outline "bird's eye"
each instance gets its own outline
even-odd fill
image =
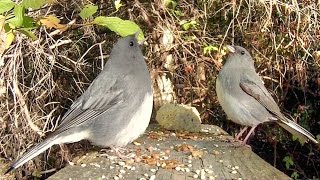
[[[241,51],[241,55],[244,55],[245,53],[245,51]]]
[[[129,45],[132,46],[134,45],[134,42],[132,41],[130,41]]]

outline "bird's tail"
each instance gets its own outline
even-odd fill
[[[309,139],[315,143],[318,144],[318,142],[312,134],[308,131],[293,121],[288,119],[289,118],[283,117],[286,119],[278,121],[277,121],[279,125],[295,136],[301,141],[299,142],[305,142]]]
[[[56,144],[58,139],[57,136],[52,136],[54,137],[49,137],[47,138],[43,141],[39,143],[33,147],[26,153],[12,164],[11,164],[10,168],[4,173],[6,174],[15,169],[21,166],[25,163],[38,155],[55,144]]]

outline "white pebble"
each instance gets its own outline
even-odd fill
[[[176,171],[180,171],[181,169],[182,168],[178,166],[176,167],[175,168]]]
[[[184,168],[185,172],[190,172],[190,169],[188,168]]]
[[[131,167],[130,169],[131,171],[135,171],[137,169],[135,167]]]
[[[156,176],[155,175],[151,175],[149,179],[150,180],[155,180],[156,178]]]
[[[197,176],[199,175],[195,174],[194,173],[193,178],[197,179],[199,177]]]
[[[188,160],[188,163],[192,163],[192,160]]]
[[[151,169],[149,170],[154,173],[158,170],[155,169]]]
[[[146,177],[150,176],[148,174],[144,174],[145,178]]]
[[[81,164],[81,167],[86,167],[86,164]]]
[[[124,166],[125,164],[125,162],[121,161],[118,163],[120,166]]]
[[[210,180],[214,180],[216,178],[213,176],[209,176],[209,178]]]
[[[147,180],[145,178],[141,178],[138,180]]]
[[[120,179],[124,177],[122,176],[124,175],[120,174],[118,176]]]
[[[196,174],[200,175],[198,174],[200,174],[200,170],[196,170]]]
[[[202,177],[203,176],[205,175],[205,170],[203,169],[202,168],[200,173]]]
[[[119,177],[118,176],[114,176],[113,180],[114,179],[115,180],[119,180]]]
[[[235,174],[238,172],[235,170],[234,170],[230,173]]]
[[[119,172],[123,174],[127,172],[126,171],[122,169],[119,171]]]
[[[191,167],[192,167],[192,164],[189,164],[186,166]]]
[[[103,174],[101,178],[104,179],[107,177],[104,175]]]
[[[114,166],[111,166],[108,168],[113,169],[114,169]]]
[[[235,166],[235,169],[239,169],[239,166]]]

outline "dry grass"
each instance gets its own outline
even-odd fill
[[[263,77],[267,87],[272,91],[279,104],[315,135],[320,134],[318,121],[319,113],[315,109],[320,109],[319,100],[320,93],[319,52],[320,36],[319,15],[320,4],[305,0],[298,3],[294,1],[246,1],[242,0],[224,2],[208,0],[191,2],[181,0],[175,9],[165,8],[161,1],[141,2],[135,1],[127,2],[120,12],[114,13],[111,4],[100,4],[101,13],[135,20],[144,30],[149,45],[145,50],[145,55],[156,86],[156,78],[165,74],[173,83],[176,102],[195,105],[200,112],[204,122],[218,124],[234,133],[234,126],[225,120],[225,116],[217,101],[214,88],[216,76],[222,64],[223,55],[222,51],[215,51],[204,56],[203,49],[209,44],[222,48],[222,45],[232,43],[246,47],[252,54],[255,60],[258,71]],[[114,34],[103,29],[80,25],[77,29],[71,29],[61,35],[50,36],[51,30],[41,28],[37,33],[41,39],[34,43],[20,35],[4,56],[4,65],[0,67],[1,88],[0,135],[0,154],[2,158],[13,159],[23,152],[33,144],[41,139],[43,134],[54,129],[60,118],[75,98],[81,94],[100,70],[103,64],[105,57],[116,38]],[[294,172],[298,172],[301,178],[320,177],[317,167],[320,163],[319,151],[310,145],[302,147],[283,132],[280,137],[277,128],[262,128],[255,139],[254,148],[263,156],[262,148],[271,146],[271,153],[276,152],[273,146],[277,148],[276,158],[265,159],[290,175]],[[76,18],[76,13],[84,2],[80,1],[64,2],[36,13],[41,14],[59,14],[65,24]],[[41,169],[59,168],[64,163],[56,163],[46,164],[38,158],[24,166],[24,172],[29,175],[37,165]],[[179,23],[184,20],[194,20],[199,24],[194,28],[185,31]],[[295,164],[289,170],[285,169],[282,160],[285,155],[291,156]],[[60,162],[66,159],[59,157],[59,153],[51,153],[50,157]],[[170,55],[172,59],[172,65],[169,69],[166,64]],[[281,143],[275,144],[274,137],[278,137]],[[72,41],[55,47],[56,45],[67,40]],[[183,16],[177,15],[177,11],[182,12]],[[311,150],[315,155],[309,154]]]

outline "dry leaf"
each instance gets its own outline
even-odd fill
[[[66,30],[67,28],[67,26],[62,24],[60,24],[60,19],[59,19],[56,17],[52,15],[50,15],[40,19],[39,22],[44,26],[48,27],[50,29],[52,28],[60,30],[62,32]]]

